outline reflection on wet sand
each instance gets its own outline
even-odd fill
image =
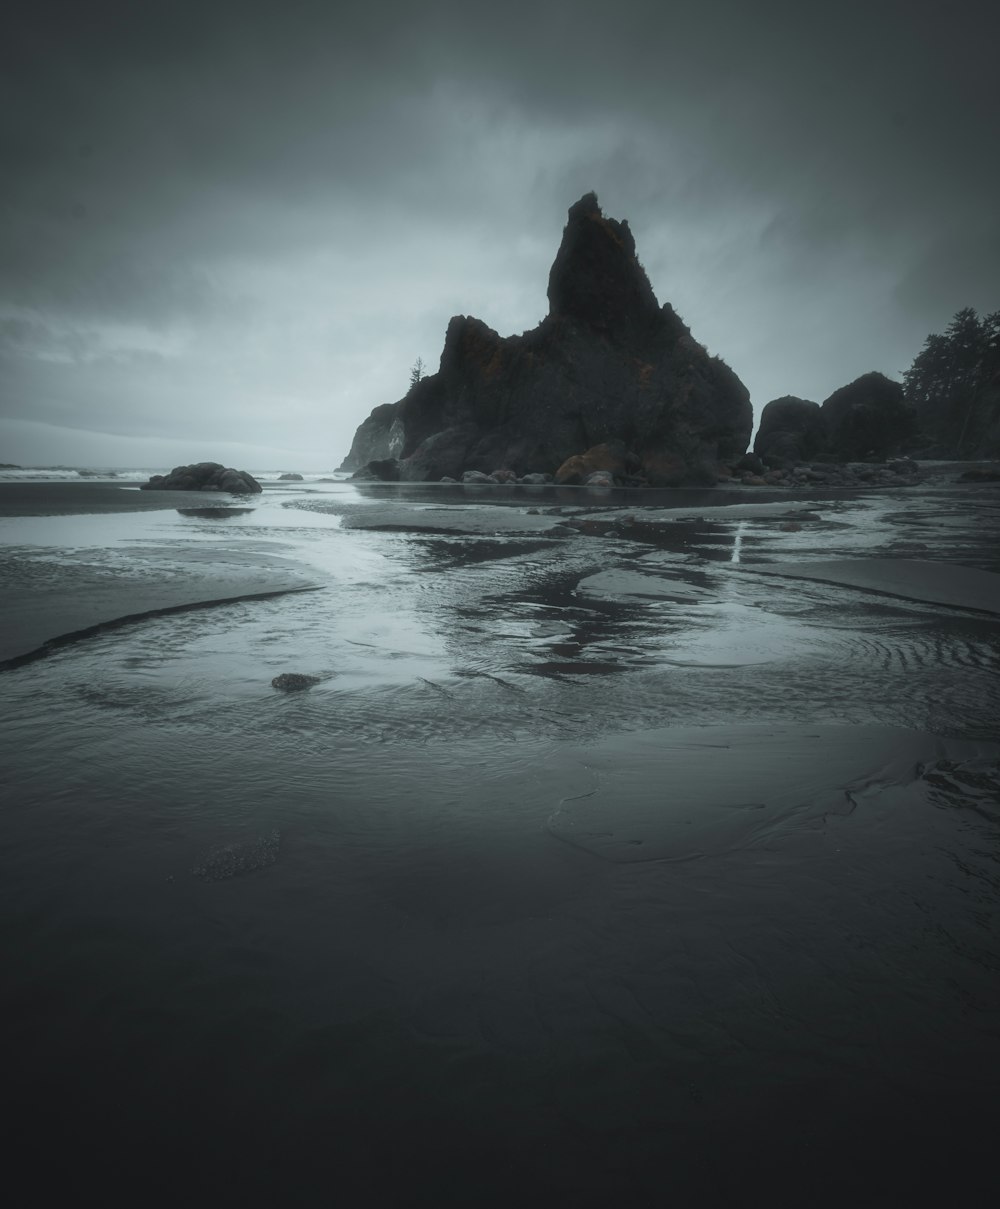
[[[176,1172],[194,1171],[207,1145],[228,1171],[225,1195],[290,1204],[290,1189],[336,1189],[354,1203],[387,1203],[401,1168],[420,1193],[489,1185],[505,1204],[538,1192],[554,1203],[655,1202],[666,1190],[688,1204],[742,1204],[751,1185],[799,1200],[818,1184],[845,1203],[977,1191],[987,1176],[1000,1050],[995,1026],[1000,682],[997,618],[910,595],[882,596],[833,576],[769,574],[782,566],[883,559],[916,534],[944,583],[952,564],[991,571],[993,513],[944,491],[912,526],[906,497],[825,499],[701,518],[701,501],[640,515],[638,502],[596,510],[576,492],[557,514],[528,513],[555,497],[448,505],[442,493],[361,493],[336,490],[265,497],[253,513],[216,519],[155,512],[95,530],[95,519],[43,517],[5,530],[6,587],[83,606],[99,586],[115,608],[163,585],[294,572],[323,590],[164,616],[89,638],[3,676],[7,712],[0,752],[13,791],[4,820],[3,934],[9,977],[1,1005],[18,1039],[5,1076],[18,1105],[19,1145],[41,1162],[57,1136],[78,1169],[113,1136],[115,1178],[157,1171],[165,1139]],[[317,680],[307,693],[275,693],[271,679],[291,668]]]

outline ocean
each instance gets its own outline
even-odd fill
[[[260,497],[138,492],[149,472],[0,471],[3,948],[9,1160],[37,1199],[263,1205],[564,1204],[897,1204],[918,1194],[973,1204],[990,1194],[1000,1064],[1000,545],[1000,489],[938,469],[920,487],[878,490],[613,492],[594,489],[357,484],[333,473],[291,482],[264,471]],[[287,671],[316,678],[305,691],[280,692],[271,681]]]

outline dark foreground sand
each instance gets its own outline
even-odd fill
[[[136,609],[309,584],[300,555],[328,590],[124,628],[5,674],[0,759],[7,781],[0,933],[7,977],[0,999],[10,1041],[4,1084],[16,1111],[8,1140],[39,1200],[50,1177],[114,1204],[379,1205],[863,1205],[992,1203],[1000,1041],[996,1019],[999,640],[995,615],[969,612],[971,586],[991,592],[993,560],[988,494],[941,500],[910,494],[795,513],[731,511],[700,522],[642,515],[646,542],[620,537],[606,512],[591,524],[583,491],[573,515],[480,508],[472,497],[361,498],[346,492],[264,498],[252,518],[104,515],[2,522],[7,628],[25,637]],[[324,677],[307,693],[275,693],[272,676],[293,669]],[[173,496],[154,505],[203,508],[207,501]],[[62,499],[99,499],[77,485]]]
[[[857,588],[874,593],[996,614],[1000,612],[1000,575],[959,565],[903,558],[872,558],[821,560],[805,563],[783,563],[772,566],[754,565],[752,572],[785,577],[810,579]]]

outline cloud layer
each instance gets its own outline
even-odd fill
[[[475,313],[504,334],[533,326],[545,312],[545,283],[569,204],[593,187],[610,215],[628,218],[658,298],[674,303],[697,336],[745,378],[757,406],[784,392],[818,398],[873,367],[898,374],[959,306],[1000,307],[998,112],[992,84],[998,19],[982,5],[852,0],[833,8],[783,2],[619,3],[389,4],[55,3],[25,5],[3,50],[0,143],[6,181],[0,239],[0,461],[89,460],[158,462],[205,457],[323,468],[337,464],[370,407],[399,397],[418,354],[433,367],[451,314]]]

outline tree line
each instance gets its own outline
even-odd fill
[[[914,409],[920,430],[942,454],[957,456],[997,456],[1000,452],[1000,310],[980,317],[973,308],[964,308],[956,313],[944,333],[929,335],[911,367],[904,374],[905,396]]]

